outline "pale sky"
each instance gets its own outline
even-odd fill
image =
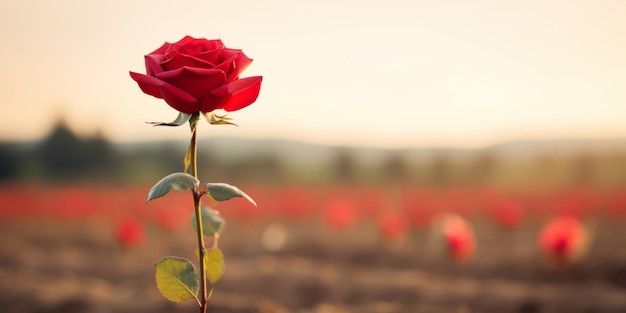
[[[177,113],[163,101],[142,93],[127,71],[145,72],[143,56],[166,42],[174,42],[186,35],[223,40],[228,47],[241,49],[255,61],[241,76],[264,75],[261,93],[255,105],[230,114],[239,127],[201,125],[201,136],[275,137],[324,143],[383,146],[387,147],[430,146],[478,147],[512,139],[533,138],[583,138],[626,137],[626,0],[505,1],[499,0],[454,1],[284,0],[165,1],[3,0],[0,4],[1,75],[0,88],[0,140],[36,139],[46,135],[55,119],[63,116],[73,129],[86,135],[100,130],[114,141],[173,139],[188,140],[188,127],[153,128],[144,121],[172,121]]]

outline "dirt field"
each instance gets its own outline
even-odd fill
[[[243,225],[227,224],[220,245],[226,257],[226,271],[216,288],[209,311],[214,312],[471,312],[571,312],[626,312],[626,227],[623,223],[603,221],[595,226],[594,239],[587,258],[577,265],[562,271],[553,271],[543,268],[534,246],[538,224],[529,223],[514,231],[502,229],[490,221],[474,220],[478,246],[475,257],[465,264],[455,264],[434,253],[430,246],[428,230],[418,230],[403,241],[390,244],[380,239],[371,225],[364,224],[345,232],[331,232],[318,222],[282,224],[272,224],[273,234],[287,234],[286,241],[281,248],[262,245],[267,224]],[[195,247],[194,236],[189,228],[171,232],[148,226],[145,242],[138,247],[124,248],[113,240],[111,224],[101,221],[63,221],[20,220],[0,223],[0,311],[5,313],[100,312],[198,312],[194,303],[172,304],[160,296],[153,281],[153,263],[167,254],[192,258]]]

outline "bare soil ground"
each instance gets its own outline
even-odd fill
[[[535,237],[540,225],[530,222],[515,231],[502,229],[490,221],[474,220],[479,247],[475,257],[465,264],[455,264],[434,253],[430,246],[428,230],[419,230],[412,233],[403,242],[389,243],[379,238],[373,226],[364,224],[345,232],[331,232],[317,221],[283,223],[287,240],[281,249],[271,251],[261,242],[268,223],[249,225],[227,224],[219,245],[226,256],[226,272],[216,287],[208,312],[365,312],[442,312],[547,313],[551,312],[626,313],[626,223],[603,220],[595,226],[593,244],[586,259],[566,270],[555,271],[544,268],[535,250]],[[195,250],[194,234],[190,228],[172,232],[148,226],[145,242],[140,246],[126,249],[114,241],[110,224],[99,220],[86,221],[20,220],[16,221],[0,221],[0,311],[5,313],[140,312],[198,312],[193,302],[178,304],[170,303],[159,295],[153,280],[153,263],[164,256],[174,255],[192,258]]]

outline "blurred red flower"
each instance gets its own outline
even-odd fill
[[[493,205],[492,212],[494,217],[503,227],[507,228],[514,229],[520,226],[524,221],[526,215],[524,206],[521,202],[510,200],[501,200],[491,204]]]
[[[315,201],[316,197],[311,189],[303,186],[290,186],[283,189],[278,196],[277,203],[277,212],[280,216],[292,219],[301,219],[310,216],[315,205]]]
[[[538,236],[537,245],[539,250],[549,263],[551,265],[560,267],[569,265],[577,261],[583,256],[587,246],[587,237],[586,232],[581,222],[575,217],[568,215],[556,217],[547,223],[541,230]]]
[[[118,243],[128,247],[137,246],[144,242],[145,236],[145,228],[143,224],[138,219],[129,217],[118,220],[114,229],[114,235]]]
[[[324,220],[327,226],[334,230],[346,230],[352,227],[356,222],[357,218],[357,214],[354,203],[344,198],[334,198],[327,204],[324,213]]]
[[[468,260],[473,255],[476,246],[476,242],[473,229],[469,221],[456,214],[445,214],[435,219],[434,228],[433,230],[436,248],[443,250],[448,257],[455,261],[460,262]]]
[[[406,235],[408,230],[408,226],[407,222],[406,217],[398,212],[392,211],[383,213],[378,220],[378,226],[380,234],[387,240],[396,241],[403,239]]]

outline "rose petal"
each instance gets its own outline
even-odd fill
[[[196,58],[209,62],[213,64],[219,64],[220,62],[220,56],[219,52],[225,48],[223,46],[212,50],[211,50],[195,55]]]
[[[223,109],[230,112],[241,109],[253,103],[257,98],[259,93],[262,80],[262,76],[255,76],[236,80],[212,91],[204,100],[202,103],[201,112],[210,112],[216,109]]]
[[[155,76],[183,90],[199,100],[204,99],[208,93],[221,86],[226,82],[226,77],[223,71],[215,69],[210,69],[187,67],[185,66],[175,70],[163,72]]]
[[[236,77],[233,79],[229,79],[229,77],[231,77],[233,72],[235,71],[236,65],[234,60],[229,60],[231,61],[221,63],[214,67],[214,69],[217,69],[222,71],[225,73],[226,81],[231,82],[229,81],[233,81]]]
[[[193,96],[182,90],[166,82],[154,77],[132,72],[130,72],[130,77],[137,82],[142,91],[155,97],[163,99],[173,108],[180,112],[187,113],[193,113],[199,110],[198,100],[196,100]]]
[[[204,39],[198,39],[197,45],[198,44],[202,44],[205,48],[205,52],[216,52],[220,50],[225,48],[225,46],[221,40],[219,39],[214,39],[210,40]]]
[[[180,51],[183,47],[184,46],[197,39],[187,35],[181,39],[177,42],[171,44],[167,50],[165,54],[169,57],[169,54],[173,51]]]
[[[220,39],[208,40],[203,38],[197,39],[189,36],[185,36],[185,37],[176,43],[172,45],[170,49],[166,52],[166,56],[170,58],[170,54],[174,51],[184,54],[192,56],[203,55],[207,52],[215,51],[223,48],[225,46]],[[213,63],[215,63],[210,60],[206,60]],[[199,57],[203,59],[205,58]]]
[[[204,38],[195,38],[187,35],[183,38],[177,42],[173,44],[179,46],[192,45],[196,44],[197,45],[202,45],[208,48],[208,50],[216,50],[216,49],[225,47],[223,43],[220,39],[213,39],[209,40]]]
[[[242,53],[242,50],[241,49],[223,48],[225,49],[220,50],[220,56],[221,60],[227,60],[232,58],[236,56],[241,53]]]
[[[227,75],[227,81],[233,81],[251,64],[252,60],[244,54],[241,50],[231,49],[224,49],[220,51],[221,60],[223,60],[221,64],[216,65],[215,68],[221,69],[225,71]]]
[[[141,90],[145,93],[161,99],[164,97],[161,94],[159,86],[151,80],[151,77],[143,74],[137,73],[131,71],[130,74],[131,78],[137,82]]]
[[[196,40],[197,39],[188,35],[185,36],[177,42],[173,44],[178,45],[183,45],[190,42],[194,40]]]
[[[160,65],[164,68],[169,71],[174,70],[180,68],[184,66],[200,68],[205,68],[210,69],[216,67],[213,63],[191,56],[183,54],[173,50],[170,54],[170,58],[162,62]]]
[[[154,51],[149,54],[158,54],[162,55],[166,53],[171,46],[172,44],[168,42],[165,42],[163,45]]]
[[[162,68],[161,63],[164,58],[164,56],[160,54],[151,54],[145,56],[145,60],[146,70],[147,75],[152,76],[164,71],[163,66]]]

